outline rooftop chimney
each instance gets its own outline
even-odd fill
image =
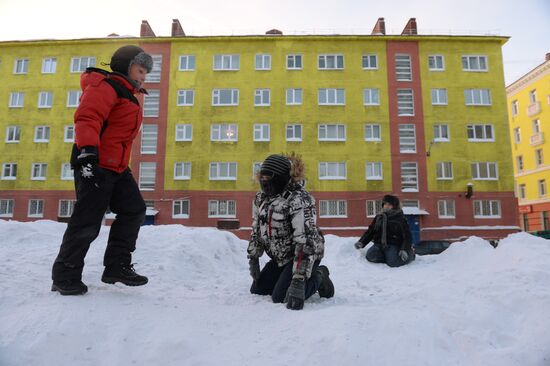
[[[385,25],[385,21],[383,17],[380,18],[379,17],[373,29],[371,34],[374,35],[385,35],[386,33]]]
[[[550,53],[546,53],[545,57],[545,61],[549,61],[550,59]]]
[[[417,35],[417,27],[416,18],[410,18],[403,31],[401,35]]]
[[[149,24],[147,20],[142,20],[141,28],[140,33],[140,37],[156,37],[156,36]]]
[[[283,35],[283,32],[279,30],[275,29],[272,29],[268,31],[267,30],[266,35]]]
[[[185,36],[185,33],[178,19],[173,19],[172,24],[172,29],[171,33],[172,37],[176,37]]]

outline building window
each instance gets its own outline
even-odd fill
[[[174,200],[173,203],[173,218],[176,218],[185,219],[189,218],[190,206],[190,201],[188,200]]]
[[[28,71],[29,59],[16,59],[14,63],[14,69],[13,73],[16,74],[27,74]]]
[[[237,162],[211,162],[209,172],[209,180],[237,180]]]
[[[412,89],[398,89],[397,92],[398,116],[414,116],[414,98]]]
[[[534,90],[529,91],[529,98],[530,104],[533,104],[537,102],[537,98],[536,89],[532,89]]]
[[[212,106],[235,106],[239,104],[239,89],[213,89],[212,94]]]
[[[347,217],[347,201],[343,200],[319,200],[320,213],[319,217],[324,218],[330,218]]]
[[[366,203],[366,211],[367,217],[374,217],[378,214],[382,212],[383,207],[382,202],[381,200],[367,200]]]
[[[381,141],[381,128],[380,124],[365,124],[364,133],[364,137],[365,141]]]
[[[269,54],[258,54],[256,55],[255,56],[255,69],[258,70],[271,70],[271,55]]]
[[[539,197],[542,197],[540,198],[546,197],[547,194],[546,183],[545,179],[541,179],[543,180],[538,180],[538,189]]]
[[[194,104],[194,90],[188,89],[182,89],[177,91],[177,106],[193,106]]]
[[[446,105],[448,104],[447,95],[447,89],[444,89],[441,88],[437,89],[431,89],[432,105]]]
[[[2,180],[15,180],[17,175],[17,163],[3,163],[2,168]]]
[[[150,73],[147,74],[145,78],[145,82],[148,83],[159,83],[161,80],[162,59],[162,55],[157,54],[155,55],[151,55],[151,56],[153,60],[153,65]]]
[[[501,218],[501,212],[500,201],[496,200],[474,200],[474,218]]]
[[[96,61],[95,57],[75,57],[71,59],[71,73],[78,73],[83,72],[89,67],[95,67],[96,63]]]
[[[214,65],[213,69],[216,71],[235,71],[240,69],[240,55],[214,55]]]
[[[488,124],[472,124],[467,126],[467,131],[468,141],[473,142],[494,142],[494,130],[492,125]]]
[[[346,162],[319,162],[319,180],[346,180]]]
[[[549,212],[548,211],[544,211],[540,214],[542,214],[542,230],[547,231],[545,230],[550,230]]]
[[[524,184],[519,184],[518,187],[518,193],[519,199],[525,199],[526,197],[526,185]]]
[[[521,141],[521,131],[520,127],[516,127],[518,128],[514,128],[513,133],[514,138],[514,142],[515,144],[519,144]]]
[[[367,162],[366,165],[366,180],[382,180],[383,178],[382,162]]]
[[[287,124],[286,129],[286,141],[302,141],[302,125],[300,124]]]
[[[160,90],[153,89],[148,91],[148,95],[144,95],[143,104],[143,117],[159,117],[160,95]]]
[[[396,80],[401,81],[411,81],[412,77],[411,60],[410,55],[404,55],[396,54],[395,57],[395,62]]]
[[[472,179],[477,180],[498,180],[498,164],[495,162],[475,162],[471,164]]]
[[[463,56],[462,57],[462,66],[464,71],[488,71],[488,69],[487,56],[467,55]]]
[[[51,108],[53,103],[53,92],[43,91],[39,93],[38,100],[38,108]]]
[[[291,70],[295,70],[302,69],[302,55],[300,54],[291,54],[287,55],[287,69]]]
[[[208,200],[208,217],[213,218],[232,218],[236,217],[236,200]]]
[[[418,179],[417,162],[401,162],[401,192],[418,192]]]
[[[491,99],[491,93],[489,89],[465,89],[464,92],[465,100],[465,104],[471,106],[489,106],[492,104]]]
[[[320,124],[318,127],[318,141],[346,141],[346,129],[344,124]]]
[[[74,125],[68,125],[64,126],[64,142],[69,143],[74,143]]]
[[[44,211],[44,200],[38,199],[31,199],[29,200],[28,213],[28,217],[40,218],[43,217]]]
[[[5,142],[8,143],[18,143],[20,140],[21,130],[20,126],[8,126],[6,132],[6,138]]]
[[[270,106],[270,89],[255,89],[254,104],[256,106]]]
[[[437,162],[436,165],[436,178],[439,180],[452,180],[453,178],[453,167],[452,162]]]
[[[143,124],[141,134],[141,154],[156,154],[157,152],[158,125],[154,124]]]
[[[536,119],[532,121],[532,128],[533,134],[537,134],[541,132],[541,128],[540,121],[539,119]]]
[[[521,155],[516,157],[516,162],[518,173],[519,173],[523,172],[524,168],[524,164],[523,155],[522,157]]]
[[[179,71],[194,71],[196,62],[195,61],[195,55],[180,55],[179,60]]]
[[[67,107],[69,108],[74,107],[78,107],[81,95],[82,95],[82,91],[78,90],[73,90],[75,91],[70,91],[68,92],[67,101]]]
[[[233,142],[238,140],[238,128],[236,124],[211,124],[211,141],[228,141]]]
[[[334,88],[328,89],[322,88],[318,90],[318,105],[345,105],[345,89],[338,89]]]
[[[190,180],[191,178],[191,162],[176,162],[174,165],[174,180]]]
[[[42,64],[42,73],[45,74],[51,74],[56,73],[56,69],[57,59],[55,58],[44,58]]]
[[[544,163],[543,151],[542,149],[539,149],[535,150],[535,163],[536,167],[541,167]]]
[[[176,141],[192,141],[192,125],[190,124],[177,124],[176,127]]]
[[[36,126],[35,128],[34,141],[36,143],[48,143],[50,138],[50,127],[48,126]]]
[[[362,56],[362,68],[367,70],[371,70],[378,69],[377,55],[375,54],[367,54]]]
[[[455,201],[453,200],[438,200],[438,217],[444,219],[456,218],[455,207]]]
[[[76,200],[60,200],[59,202],[59,206],[58,217],[71,217],[72,214],[74,210],[74,206],[76,202]]]
[[[289,105],[301,105],[302,103],[302,89],[296,88],[292,88],[290,89],[286,89],[286,104]]]
[[[528,214],[522,214],[523,230],[523,231],[528,232],[529,230],[529,223]]]
[[[344,70],[344,56],[337,54],[326,54],[318,56],[318,70]]]
[[[416,143],[415,124],[399,124],[399,144],[401,153],[416,153]]]
[[[513,100],[511,106],[512,112],[512,116],[517,116],[518,114],[519,109],[519,105],[517,100]]]
[[[253,131],[253,140],[259,142],[271,141],[270,140],[270,125],[268,124],[254,124]]]
[[[32,165],[31,176],[31,180],[46,180],[47,170],[47,163],[33,163]]]
[[[428,63],[429,71],[443,71],[445,70],[444,57],[445,56],[439,55],[429,55],[428,58]]]
[[[139,188],[142,190],[155,190],[156,166],[156,162],[140,162],[139,181]]]
[[[13,217],[14,201],[13,199],[0,199],[0,217]]]
[[[363,90],[363,101],[364,105],[380,105],[379,89],[375,88],[367,88]]]
[[[63,163],[61,166],[61,175],[60,179],[63,180],[74,180],[74,172],[72,168],[70,163]]]
[[[24,105],[24,92],[12,92],[10,93],[9,104],[9,108],[22,108]]]
[[[446,142],[450,141],[449,128],[447,124],[435,124],[434,127],[434,142]]]
[[[252,169],[252,175],[253,179],[255,178],[260,171],[261,169],[262,162],[253,162]]]

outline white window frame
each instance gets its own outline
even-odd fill
[[[16,180],[17,178],[17,165],[19,164],[10,162],[8,163],[3,163],[2,166],[2,174],[1,179],[4,180]]]
[[[368,106],[379,106],[380,104],[380,93],[378,88],[367,88],[363,89],[363,105]]]
[[[177,219],[188,219],[190,216],[190,200],[186,199],[174,199],[172,205],[172,218]]]
[[[208,200],[208,218],[235,218],[237,209],[236,206],[236,200]]]
[[[302,124],[297,124],[293,123],[291,124],[287,124],[285,130],[286,141],[293,142],[302,142],[303,130]],[[299,137],[297,137],[297,131],[299,131]]]
[[[377,70],[378,68],[378,59],[377,54],[363,54],[362,57],[362,69],[365,70]],[[374,62],[371,61],[374,60]],[[371,64],[375,63],[374,64],[374,65]]]
[[[254,98],[254,106],[259,107],[271,106],[270,105],[270,99],[271,101],[270,94],[270,89],[255,89]]]
[[[319,218],[347,218],[347,200],[319,200]]]
[[[436,162],[436,179],[439,180],[452,180],[454,179],[453,174],[453,163],[451,162]]]
[[[262,123],[257,123],[253,125],[253,141],[258,142],[266,142],[270,141],[270,124]]]
[[[443,219],[452,219],[456,218],[456,211],[455,200],[449,199],[444,199],[442,200],[438,200],[438,218]]]
[[[74,212],[74,206],[76,202],[76,200],[65,200],[61,199],[60,201],[59,199],[58,213],[58,217],[64,217],[66,218],[71,217],[73,212]]]
[[[42,63],[42,68],[41,70],[42,74],[56,74],[57,58],[53,57],[46,57],[48,58],[43,58]]]
[[[192,163],[190,162],[175,162],[174,165],[174,180],[189,180],[191,179],[192,169]]]
[[[547,192],[546,179],[542,179],[537,181],[538,193],[538,194],[540,198],[544,198],[547,196]]]
[[[11,108],[23,108],[24,106],[25,93],[23,92],[11,92],[10,95],[8,107]]]
[[[6,135],[5,142],[8,143],[18,143],[20,142],[21,132],[21,127],[16,125],[11,125],[6,127]]]
[[[15,200],[13,199],[0,199],[0,217],[6,218],[7,217],[13,217],[14,207]]]
[[[412,81],[412,65],[411,56],[408,54],[396,54],[394,59],[395,63],[395,77],[397,81]]]
[[[32,218],[42,218],[44,215],[44,200],[42,199],[29,199],[28,204],[28,206],[27,217]]]
[[[261,169],[262,162],[253,162],[252,165],[252,178],[254,179],[260,171]]]
[[[537,102],[537,94],[536,89],[532,89],[534,90],[530,90],[528,94],[529,98],[530,105],[531,104],[533,104]]]
[[[79,106],[80,99],[82,94],[82,90],[71,90],[67,92],[67,102],[66,107],[69,108],[75,108]]]
[[[237,162],[210,162],[209,167],[209,180],[218,181],[237,181]]]
[[[519,127],[517,127],[513,129],[514,143],[517,144],[521,143],[521,128]]]
[[[444,56],[442,55],[428,55],[428,67],[429,71],[445,71],[445,65]]]
[[[141,133],[141,140],[140,153],[144,155],[151,154],[156,154],[157,152],[158,139],[159,127],[157,124],[142,124]]]
[[[318,70],[343,70],[345,66],[344,65],[344,54],[319,54],[318,57]]]
[[[418,192],[419,188],[418,187],[418,166],[417,162],[401,162],[400,168],[401,188],[401,192]],[[404,170],[406,169],[410,171],[410,172],[405,173]],[[414,169],[414,175],[412,173]]]
[[[365,141],[374,142],[378,142],[382,141],[381,134],[381,125],[379,124],[369,124],[369,123],[364,125],[364,139]]]
[[[148,83],[160,83],[161,79],[162,65],[163,54],[151,54],[151,55],[153,62],[151,72],[147,73],[145,78],[145,82]]]
[[[347,162],[318,162],[318,172],[319,180],[347,180]],[[331,170],[336,170],[336,174],[330,176],[329,174]]]
[[[196,56],[194,55],[180,55],[179,57],[179,61],[178,70],[184,72],[186,72],[195,71],[196,65]]]
[[[272,70],[271,69],[271,55],[269,54],[256,54],[255,57],[255,70],[262,71]]]
[[[300,88],[289,88],[287,89],[286,90],[286,105],[302,105],[303,95],[303,90]]]
[[[511,104],[511,108],[512,116],[517,116],[519,112],[519,104],[518,100],[513,100]]]
[[[434,142],[449,142],[450,140],[450,134],[449,125],[447,124],[437,123],[439,124],[434,124]]]
[[[537,134],[539,134],[541,131],[541,126],[540,119],[535,119],[533,120],[532,121],[532,131],[534,135]]]
[[[83,72],[89,67],[95,67],[96,63],[96,58],[92,56],[83,56],[81,57],[72,57],[71,60],[71,68],[70,72],[73,73],[79,73]]]
[[[47,176],[47,170],[48,164],[46,163],[32,163],[31,166],[31,180],[40,181],[45,181]]]
[[[521,199],[525,199],[526,197],[526,184],[518,184],[518,198]]]
[[[534,153],[535,153],[535,166],[538,168],[544,165],[544,160],[543,149],[541,148],[537,149],[536,149]]]
[[[68,125],[64,126],[64,142],[69,143],[74,143],[74,139],[75,127],[74,125]]]
[[[212,89],[212,106],[239,106],[239,89],[231,88],[226,88],[222,89]],[[230,96],[231,101],[228,103],[221,103],[222,98],[224,93],[229,93],[231,94],[224,97]]]
[[[523,172],[524,168],[524,163],[523,156],[521,155],[517,156],[516,157],[516,165],[518,173],[519,173]]]
[[[213,71],[236,71],[240,70],[240,54],[217,54],[213,56]]]
[[[336,106],[340,105],[341,106],[345,105],[345,89],[341,88],[318,88],[318,105],[327,106]]]
[[[219,142],[234,142],[238,141],[238,125],[233,123],[216,123],[211,125],[210,141]]]
[[[432,105],[448,105],[447,89],[445,88],[432,88],[431,91],[431,95]]]
[[[383,204],[382,200],[366,200],[366,217],[368,218],[372,218],[376,216],[378,214],[382,212],[383,208]]]
[[[289,70],[302,70],[303,68],[303,55],[301,54],[287,54],[286,59],[286,69]]]
[[[415,116],[414,105],[414,94],[413,89],[409,88],[402,89],[397,89],[397,98],[398,116]]]
[[[500,200],[474,200],[473,203],[474,214],[474,218],[480,219],[484,219],[501,218],[501,204]]]
[[[63,180],[74,180],[74,171],[70,163],[62,163],[61,166],[61,172],[60,179]]]
[[[139,171],[139,189],[143,191],[154,191],[156,184],[156,172],[157,162],[140,162]]]
[[[194,104],[194,90],[192,89],[179,89],[177,92],[177,106],[193,106]]]
[[[193,129],[193,128],[192,124],[176,124],[175,135],[175,141],[179,142],[184,141],[192,141]]]
[[[52,108],[53,104],[53,92],[49,91],[40,91],[38,95],[38,108]]]
[[[461,59],[462,67],[462,71],[473,72],[488,72],[488,57],[485,55],[462,55]],[[484,68],[481,61],[483,59]]]
[[[413,124],[399,124],[399,149],[400,153],[409,154],[413,154],[417,152],[416,135],[416,126]]]
[[[337,141],[341,142],[346,141],[346,124],[334,123],[332,124],[318,124],[318,141]]]
[[[469,142],[495,142],[495,127],[491,124],[480,124],[473,123],[467,125],[467,136]],[[489,133],[490,130],[491,137],[487,137]],[[481,133],[479,137],[478,135]]]
[[[42,125],[43,126],[35,126],[34,133],[34,142],[37,143],[49,143],[50,137],[50,128],[51,127]]]
[[[491,89],[464,89],[465,106],[491,106],[492,104]]]
[[[374,180],[383,180],[383,163],[381,162],[366,162],[365,169],[365,178],[367,181]]]
[[[490,180],[495,181],[499,179],[498,168],[498,162],[471,162],[471,172],[473,180]],[[491,171],[493,171],[494,175],[491,174]],[[483,174],[485,175],[486,172],[486,176],[480,176]]]
[[[160,89],[148,89],[148,95],[144,95],[143,100],[143,117],[158,117],[160,109]]]
[[[14,65],[13,74],[19,75],[28,73],[29,59],[27,58],[19,58],[14,60]]]

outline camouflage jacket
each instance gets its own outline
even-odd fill
[[[261,191],[257,193],[254,203],[254,214],[251,237],[248,248],[248,258],[260,258],[265,251],[269,257],[276,261],[280,268],[293,260],[293,278],[306,279],[310,277],[314,262],[321,259],[324,254],[324,238],[316,224],[315,199],[299,184],[290,184],[282,194],[272,197],[267,197]]]

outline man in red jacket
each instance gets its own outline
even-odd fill
[[[133,141],[139,132],[142,121],[142,108],[134,94],[147,93],[142,87],[146,74],[152,71],[153,59],[139,47],[131,45],[119,48],[112,56],[110,66],[113,72],[90,68],[81,75],[82,96],[74,117],[75,125],[75,141],[71,161],[74,172],[75,187],[77,200],[62,241],[60,250],[52,269],[52,290],[64,295],[79,295],[87,292],[87,287],[81,280],[85,257],[91,243],[98,235],[107,207],[117,216],[111,226],[104,261],[105,268],[101,280],[106,283],[120,282],[129,286],[139,286],[147,283],[147,278],[136,273],[131,262],[131,254],[134,250],[140,227],[145,219],[146,206],[135,180],[128,166]]]

